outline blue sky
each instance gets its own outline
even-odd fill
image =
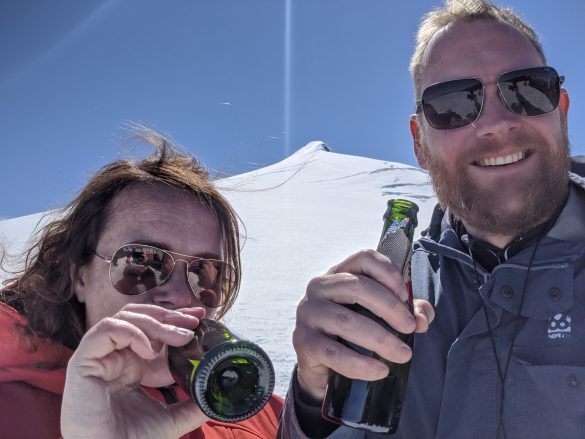
[[[140,122],[171,135],[174,140],[199,157],[213,172],[231,176],[279,161],[311,140],[324,140],[337,152],[415,164],[407,121],[413,109],[413,90],[407,69],[419,16],[441,1],[339,0],[122,0],[88,1],[62,0],[0,0],[0,131],[1,135],[0,218],[11,218],[61,206],[75,195],[89,175],[111,160],[129,154],[141,156],[146,150],[120,145],[128,121]],[[577,79],[583,76],[584,2],[580,0],[539,1],[529,0],[497,0],[518,10],[540,33],[550,65],[566,76],[565,84],[571,95],[569,130],[574,154],[585,154],[585,86]]]

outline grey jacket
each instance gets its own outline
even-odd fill
[[[489,273],[477,264],[478,284],[473,262],[449,222],[449,215],[433,215],[429,235],[416,242],[412,263],[413,290],[418,298],[429,300],[436,310],[436,317],[426,334],[417,335],[405,403],[398,431],[393,437],[340,427],[327,437],[349,439],[390,437],[398,439],[497,439],[501,396],[501,381],[498,375],[493,345],[503,370],[509,353],[515,326],[516,334],[506,379],[503,416],[506,438],[585,438],[585,180],[573,174],[569,198],[554,226],[541,240],[526,279],[527,268],[534,249],[534,244],[516,254]],[[283,413],[280,433],[282,438],[304,438],[295,415],[294,378]],[[485,303],[493,337],[489,333],[483,303]],[[518,314],[523,289],[525,290],[522,314]]]

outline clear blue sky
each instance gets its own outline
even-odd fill
[[[196,155],[214,172],[237,174],[279,161],[311,140],[323,140],[338,152],[415,164],[407,122],[413,108],[413,91],[407,68],[419,17],[440,0],[172,0],[83,0],[0,0],[0,218],[10,218],[62,206],[82,187],[88,175],[125,152],[120,143],[126,121],[141,122],[170,134],[174,140]],[[578,79],[584,77],[585,3],[581,0],[538,1],[530,0],[496,0],[519,11],[540,32],[549,63],[568,78],[565,84],[572,97],[569,125],[574,154],[585,154],[585,87]],[[135,155],[145,151],[129,149]]]

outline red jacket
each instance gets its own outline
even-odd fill
[[[0,303],[0,438],[57,438],[61,435],[59,430],[61,398],[64,386],[66,365],[73,352],[69,349],[46,339],[26,337],[23,330],[27,320],[16,311],[4,304]],[[266,439],[275,437],[283,401],[281,397],[274,395],[262,411],[253,417],[238,423],[229,424],[211,420],[198,429],[183,437],[187,439],[217,439],[221,438],[246,439]],[[150,394],[163,401],[162,395],[156,391],[147,389]],[[188,397],[182,390],[177,396],[182,400]]]

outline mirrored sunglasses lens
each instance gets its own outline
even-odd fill
[[[212,308],[216,308],[221,305],[222,289],[222,280],[225,271],[223,262],[212,260],[199,259],[192,261],[188,268],[188,280],[191,287],[197,298],[206,306]]]
[[[507,106],[515,113],[522,116],[536,116],[545,114],[554,110],[557,106],[559,102],[560,92],[560,83],[558,75],[554,69],[545,67],[541,68],[524,69],[507,73],[501,76],[498,81],[498,85]]]
[[[162,250],[147,246],[135,246],[129,245],[121,248],[114,254],[110,268],[110,274],[112,283],[119,292],[126,295],[136,295],[144,293],[154,288],[162,283],[172,268],[172,260]]]
[[[477,79],[470,78],[443,82],[428,87],[423,93],[422,99],[423,103],[423,110],[426,118],[430,125],[437,129],[448,129],[464,127],[474,122],[479,117],[483,102],[483,84]]]

